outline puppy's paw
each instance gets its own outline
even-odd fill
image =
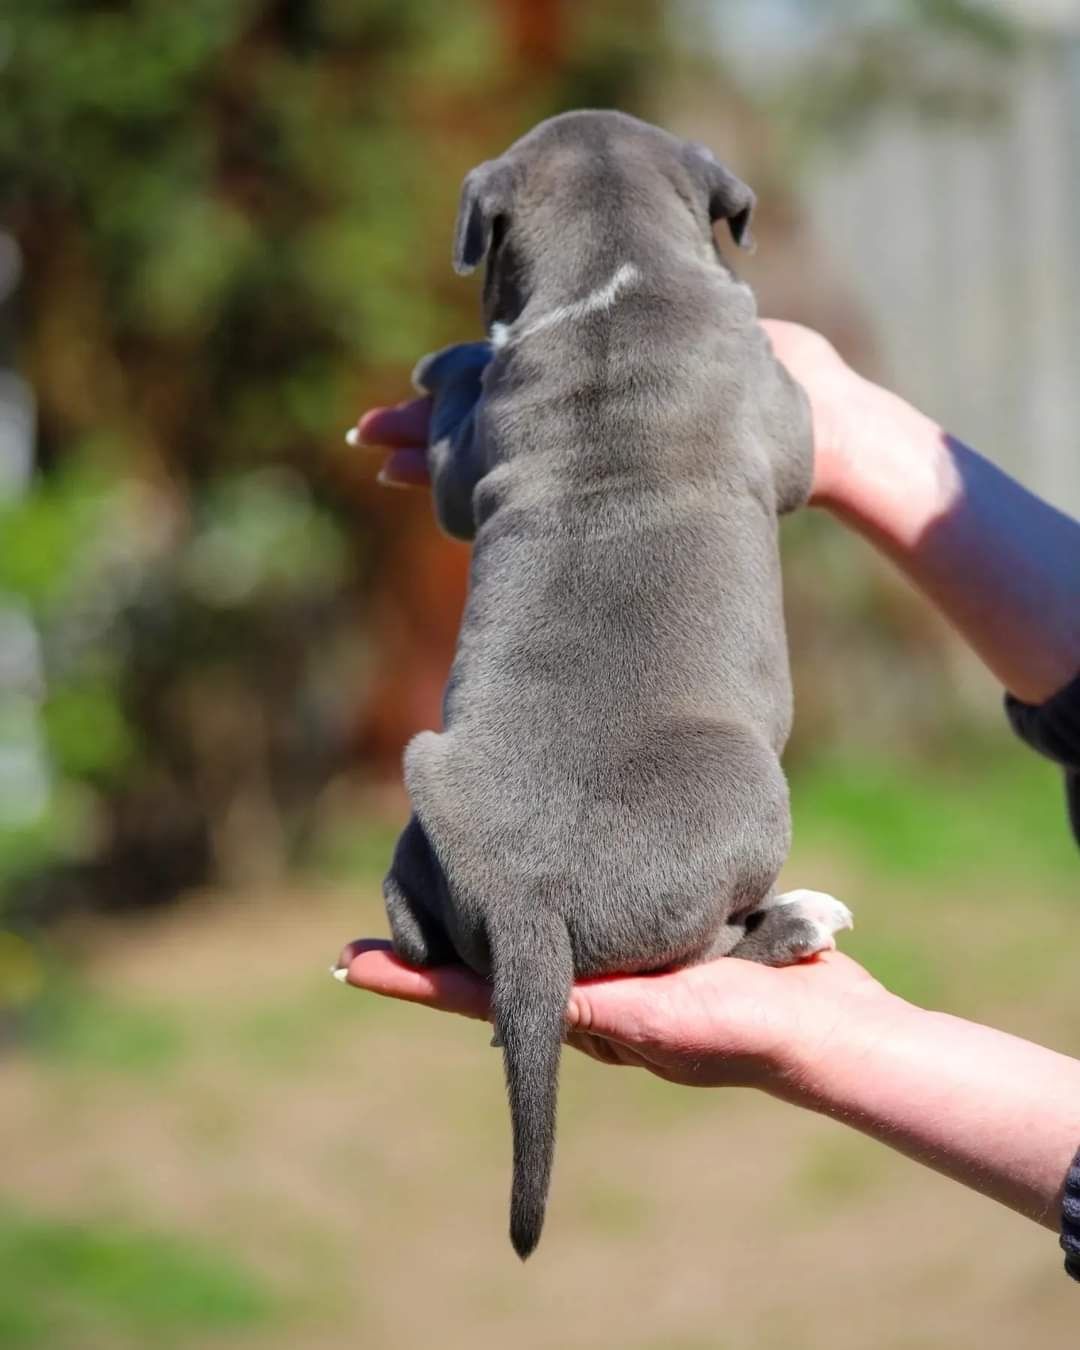
[[[773,966],[785,966],[801,962],[821,952],[836,949],[834,933],[853,926],[852,915],[846,906],[828,894],[802,889],[771,897],[745,918],[745,935],[731,951],[729,955]]]
[[[792,917],[797,916],[805,921],[813,931],[814,937],[807,950],[800,954],[804,957],[836,948],[835,934],[841,930],[853,928],[853,916],[848,907],[836,898],[826,893],[800,888],[777,896],[766,902],[763,908],[770,909],[789,906]]]

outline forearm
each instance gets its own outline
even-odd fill
[[[946,435],[939,426],[898,397],[862,380],[852,387],[851,421],[859,426],[848,450],[823,465],[813,499],[856,529],[894,561],[963,636],[1002,684],[1025,702],[1040,702],[1061,688],[1080,670],[1080,524],[1034,495],[974,451]]]
[[[992,1029],[895,1001],[887,1016],[845,1029],[815,1063],[797,1065],[781,1078],[776,1094],[848,1125],[1054,1230],[1059,1226],[1063,1178],[1080,1145],[1080,1062]]]

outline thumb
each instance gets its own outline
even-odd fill
[[[660,990],[656,987],[665,975],[649,976],[614,976],[578,982],[572,989],[567,1011],[567,1023],[572,1030],[633,1045],[644,1044],[654,1039],[655,1013]]]

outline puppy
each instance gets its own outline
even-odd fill
[[[553,1154],[557,1073],[567,1000],[575,976],[652,971],[730,954],[780,966],[825,949],[851,917],[837,900],[811,892],[773,895],[790,840],[788,792],[778,759],[793,717],[777,545],[777,517],[805,502],[812,477],[811,429],[807,399],[772,356],[748,288],[733,277],[714,244],[713,223],[724,220],[736,244],[747,245],[754,194],[707,150],[618,112],[574,112],[547,121],[465,178],[454,240],[454,268],[464,274],[486,261],[484,308],[491,344],[448,349],[420,363],[415,383],[438,394],[429,463],[437,521],[453,536],[473,542],[470,588],[444,704],[444,731],[419,733],[405,751],[405,778],[414,813],[398,842],[384,892],[396,953],[415,966],[461,961],[492,981],[496,1042],[502,1045],[514,1133],[510,1239],[522,1259],[536,1247],[543,1222]]]

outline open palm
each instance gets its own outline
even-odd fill
[[[832,950],[795,966],[777,969],[728,957],[666,973],[587,980],[575,984],[568,1005],[566,1043],[604,1063],[644,1068],[668,1081],[693,1086],[741,1085],[770,1087],[785,1073],[796,1040],[803,1060],[809,1044],[817,1041],[825,1054],[830,1034],[867,999],[885,992],[859,964]],[[490,1016],[490,985],[461,965],[416,970],[397,959],[387,941],[364,938],[345,947],[335,971],[339,979],[360,989],[483,1020]]]

